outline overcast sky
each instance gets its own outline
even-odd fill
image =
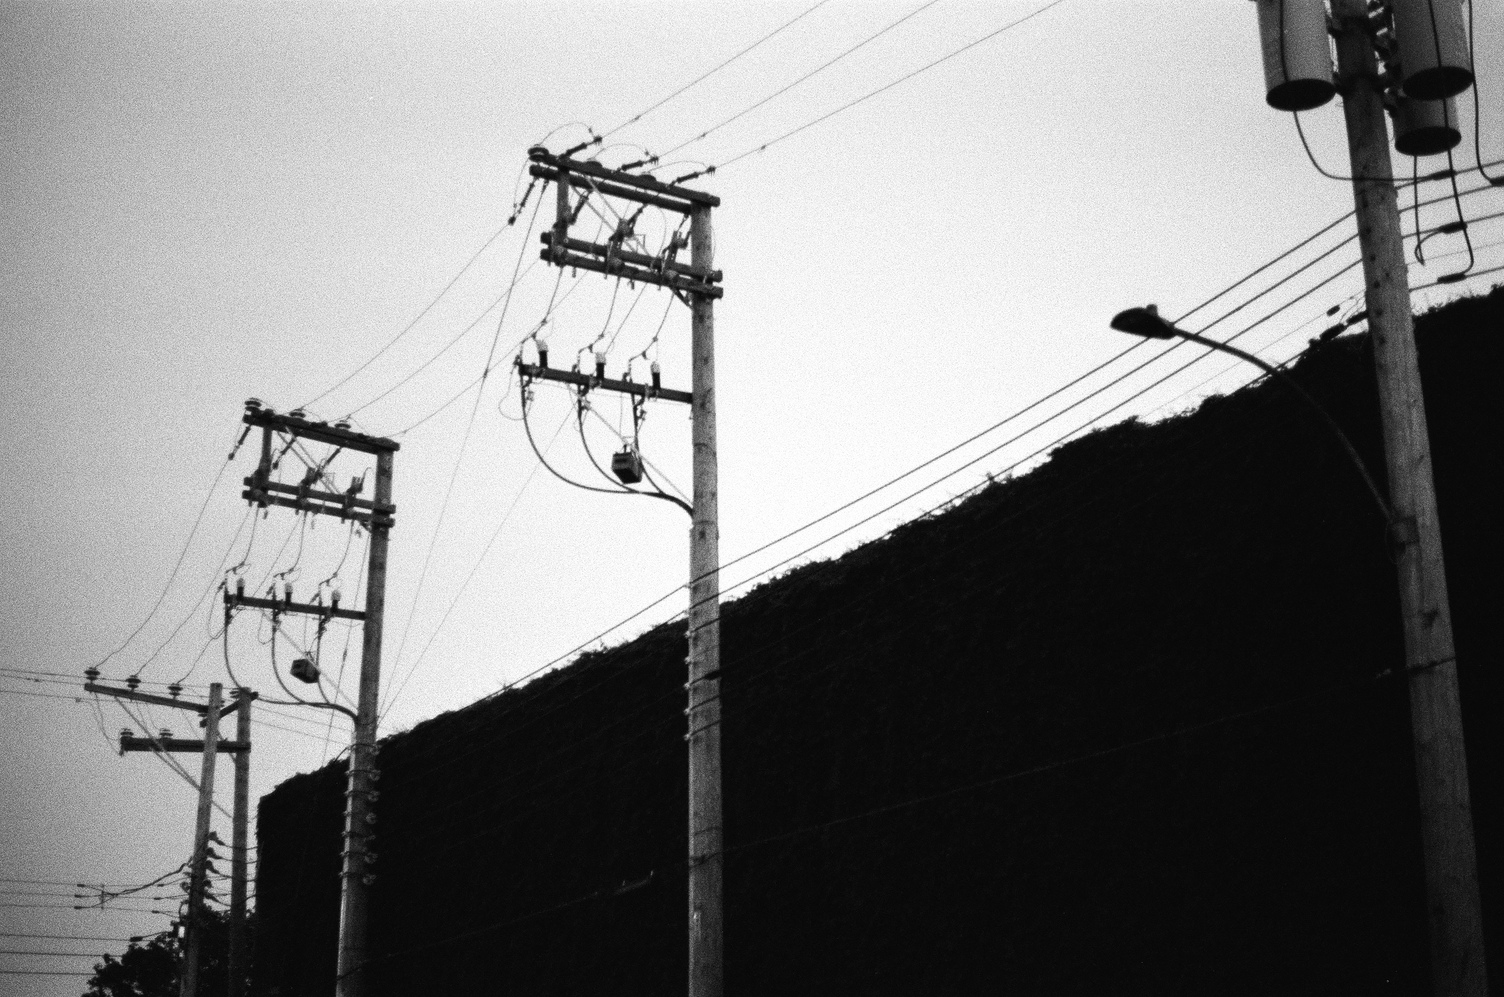
[[[284,411],[298,405],[398,439],[386,642],[384,734],[473,701],[581,647],[622,640],[684,609],[688,519],[671,504],[580,492],[540,471],[523,431],[511,358],[544,317],[555,366],[605,333],[613,375],[645,349],[670,387],[688,388],[688,312],[665,295],[535,263],[554,200],[534,193],[515,225],[496,238],[526,185],[526,148],[544,139],[555,152],[615,128],[786,22],[813,3],[16,4],[0,1],[0,315],[6,343],[0,382],[0,860],[0,949],[37,949],[23,934],[116,938],[166,925],[151,913],[71,910],[71,882],[140,883],[179,865],[190,853],[194,790],[157,758],[112,750],[120,727],[190,730],[184,714],[128,717],[116,704],[74,700],[85,667],[101,663],[108,680],[228,682],[212,588],[239,561],[252,589],[291,568],[300,599],[336,572],[353,600],[363,541],[334,520],[300,522],[286,509],[254,521],[238,495],[255,446],[225,466],[247,396]],[[1102,363],[1129,344],[1105,324],[1117,309],[1154,300],[1178,316],[1352,209],[1349,188],[1315,173],[1288,117],[1265,106],[1253,4],[1066,0],[942,64],[790,137],[783,135],[1045,5],[939,0],[787,93],[692,141],[920,5],[830,0],[705,81],[611,134],[599,158],[612,166],[678,146],[661,178],[728,164],[693,183],[723,198],[713,222],[726,295],[716,306],[723,562],[758,548],[919,464]],[[1002,472],[1089,420],[1167,414],[1250,377],[1227,361],[1205,361],[1132,398],[1176,364],[1165,360],[1090,398],[1127,360],[869,500],[726,570],[724,587],[848,549]],[[1336,252],[1211,330],[1228,336],[1292,301],[1238,341],[1274,360],[1292,356],[1362,289],[1354,262],[1350,221],[1186,323],[1197,329],[1333,246]],[[321,711],[270,706],[255,733],[253,797],[339,753],[349,726]],[[1481,3],[1477,30],[1485,160],[1504,156],[1504,14]],[[529,417],[560,471],[591,480],[567,394],[540,387]],[[688,424],[683,407],[657,402],[642,428],[642,451],[670,482],[689,490]],[[233,623],[227,648],[238,678],[276,699],[269,628],[247,613]],[[1315,154],[1331,172],[1347,172],[1336,102],[1304,117]],[[632,422],[611,397],[585,423],[592,450],[604,460]],[[1457,236],[1437,236],[1410,281],[1421,286],[1465,263]],[[78,994],[84,976],[0,976],[0,994]],[[1473,225],[1479,270],[1504,263],[1498,220]],[[2,955],[0,969],[86,970],[90,960]],[[276,645],[280,665],[317,636],[299,620]],[[319,661],[338,675],[348,631],[330,628]],[[1464,199],[1470,218],[1504,211],[1504,192]],[[666,220],[650,210],[638,228],[656,248]],[[1471,164],[1471,104],[1465,104],[1460,164]],[[343,484],[363,466],[344,454],[329,467]],[[119,950],[120,944],[56,942],[56,951]],[[1422,209],[1422,226],[1448,221],[1450,204]],[[618,630],[608,628],[665,594],[671,596]],[[1080,406],[1026,434],[1042,418],[1082,398]],[[358,636],[343,679],[353,696]],[[1497,274],[1449,291],[1483,290]]]

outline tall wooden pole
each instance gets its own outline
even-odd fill
[[[208,840],[213,799],[215,760],[218,750],[218,724],[222,698],[222,685],[211,682],[204,721],[205,730],[189,891],[187,899],[187,916],[184,963],[180,979],[180,997],[199,997],[198,982],[203,934],[202,913],[204,907],[207,878]]]
[[[247,897],[250,745],[251,741],[251,691],[238,687],[233,694],[236,699],[236,740],[246,747],[234,755],[234,790],[232,840],[232,868],[228,959],[228,997],[245,997],[247,981]]]
[[[689,851],[688,859],[689,997],[722,997],[723,975],[721,728],[719,623],[718,478],[715,411],[713,299],[696,293],[692,298],[692,389],[693,511],[690,542],[690,606],[688,616],[688,755]],[[690,242],[692,268],[705,274],[713,270],[713,242],[710,207],[700,206],[691,215]]]
[[[1420,801],[1433,986],[1435,995],[1485,995],[1486,977],[1471,808],[1449,604],[1432,472],[1428,430],[1417,360],[1406,266],[1379,78],[1363,0],[1333,0],[1337,39],[1339,87],[1343,97],[1364,273],[1368,321],[1375,354],[1403,622],[1416,771]]]
[[[342,875],[342,901],[336,993],[339,997],[365,997],[370,992],[367,959],[370,884],[374,881],[374,852],[369,846],[374,833],[375,814],[372,806],[376,777],[376,742],[383,619],[389,528],[372,518],[357,716],[349,764]],[[374,502],[381,508],[391,505],[393,454],[387,450],[377,454]]]

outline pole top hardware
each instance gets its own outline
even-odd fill
[[[396,441],[356,432],[338,425],[310,421],[301,409],[285,415],[279,414],[253,399],[247,402],[243,421],[246,425],[283,430],[294,435],[353,450],[374,454],[395,452],[401,447]]]
[[[566,173],[596,178],[642,191],[677,199],[689,203],[675,210],[690,214],[691,206],[717,207],[721,205],[720,197],[705,192],[664,182],[650,176],[610,169],[592,161],[576,160],[551,154],[544,147],[534,147],[529,150],[529,159],[535,163]],[[616,192],[623,196],[644,203],[659,203],[635,198],[628,192]]]

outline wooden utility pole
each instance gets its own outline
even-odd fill
[[[374,522],[371,528],[361,666],[354,734],[349,765],[342,877],[343,894],[336,994],[340,997],[363,997],[370,992],[367,959],[370,887],[374,881],[375,851],[369,846],[374,836],[376,780],[376,736],[389,525]],[[378,507],[390,507],[392,494],[393,448],[376,453],[375,501]]]
[[[672,392],[653,385],[607,379],[602,365],[594,374],[549,369],[545,354],[537,366],[517,363],[525,385],[534,378],[575,384],[582,393],[600,389],[690,403],[692,414],[692,477],[688,635],[688,877],[689,997],[720,997],[723,991],[723,854],[720,703],[718,478],[716,436],[713,301],[723,295],[720,272],[714,269],[711,211],[721,203],[715,195],[570,157],[579,147],[558,157],[539,146],[529,150],[532,177],[556,183],[556,219],[551,230],[542,234],[544,261],[669,288],[691,307],[691,392]],[[581,190],[581,197],[618,198],[671,211],[689,219],[689,264],[676,259],[683,242],[677,232],[656,256],[632,250],[633,220],[622,218],[613,236],[603,245],[570,238],[571,190]]]
[[[1403,620],[1415,761],[1420,803],[1434,994],[1484,996],[1486,981],[1480,905],[1466,760],[1449,605],[1432,472],[1428,430],[1417,359],[1397,196],[1393,183],[1383,96],[1364,0],[1332,0],[1338,56],[1338,76],[1347,128],[1370,332],[1374,350],[1393,519],[1392,528]]]
[[[246,919],[247,915],[247,898],[250,746],[251,740],[251,703],[253,696],[249,689],[237,688],[232,691],[236,716],[236,740],[247,747],[233,755],[234,773],[234,791],[232,827],[232,871],[227,969],[229,980],[228,997],[245,997],[248,976]]]
[[[696,296],[691,300],[693,508],[690,542],[690,606],[688,615],[689,817],[689,997],[720,997],[723,990],[723,856],[720,701],[718,477],[715,410],[713,298]],[[702,273],[713,269],[713,237],[710,207],[698,207],[691,216],[690,235],[691,265]]]
[[[207,707],[204,718],[204,736],[193,854],[187,903],[185,954],[180,979],[180,997],[199,997],[198,979],[203,935],[202,914],[207,884],[208,843],[212,807],[215,764],[219,740],[218,731],[222,692],[221,683],[212,683],[209,688]]]
[[[243,498],[261,508],[273,505],[358,523],[370,532],[365,610],[342,608],[335,602],[293,603],[289,589],[285,598],[248,596],[238,587],[224,591],[227,628],[235,610],[247,607],[271,611],[274,623],[284,613],[318,616],[322,625],[335,617],[363,622],[361,668],[356,712],[326,701],[302,703],[336,710],[354,716],[354,731],[348,772],[346,813],[341,868],[342,893],[337,962],[336,997],[364,997],[370,990],[368,959],[369,900],[376,855],[371,846],[374,835],[377,770],[376,752],[384,603],[389,537],[396,510],[391,500],[394,453],[401,447],[395,441],[352,431],[348,422],[328,423],[311,421],[301,409],[283,415],[264,407],[258,399],[247,400],[243,423],[262,429],[261,456],[256,472],[244,480]],[[359,498],[365,477],[356,477],[345,491],[330,490],[324,470],[328,462],[309,468],[298,486],[273,480],[272,435],[290,438],[285,454],[297,440],[306,440],[375,457],[375,496],[370,500]]]
[[[209,701],[202,704],[138,691],[139,682],[131,677],[124,688],[98,684],[99,669],[86,670],[85,692],[203,714],[204,740],[171,737],[166,733],[137,737],[127,730],[120,733],[120,755],[130,752],[202,753],[194,849],[191,860],[185,963],[179,980],[182,997],[197,997],[201,938],[198,922],[207,888],[207,867],[210,811],[213,804],[214,757],[222,752],[235,756],[235,804],[232,835],[233,846],[229,997],[243,997],[245,977],[245,942],[246,844],[248,835],[249,755],[251,745],[250,704],[258,695],[249,689],[235,689],[236,702],[228,707],[222,705],[222,686],[211,683]],[[232,742],[219,737],[219,720],[233,709],[237,714],[237,736]]]

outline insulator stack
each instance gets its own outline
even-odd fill
[[[1266,99],[1270,106],[1285,111],[1311,110],[1328,102],[1335,94],[1331,52],[1328,36],[1325,4],[1320,0],[1256,0],[1266,84]]]
[[[1395,147],[1401,154],[1412,156],[1425,156],[1443,153],[1457,146],[1462,139],[1458,127],[1454,100],[1449,98],[1444,100],[1416,100],[1401,96],[1394,114]]]
[[[1472,85],[1474,77],[1471,62],[1462,0],[1392,0],[1395,35],[1399,50],[1402,78],[1401,87],[1404,95],[1413,99],[1434,101],[1457,95]]]

